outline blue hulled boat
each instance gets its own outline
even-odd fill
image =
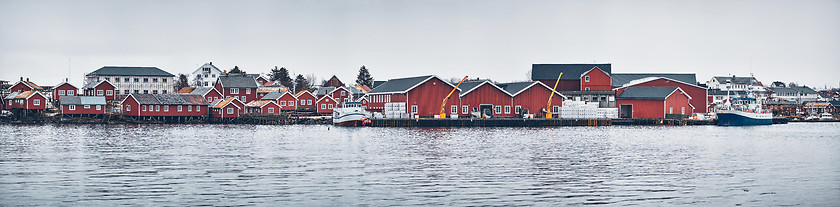
[[[763,125],[771,125],[773,121],[772,114],[768,113],[758,113],[741,111],[731,110],[725,110],[717,113],[718,123],[719,126],[740,126]]]

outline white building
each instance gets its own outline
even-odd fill
[[[85,75],[85,85],[90,82],[102,80],[107,80],[115,86],[115,95],[127,95],[132,93],[145,94],[164,94],[177,91],[175,88],[175,75],[162,70],[156,67],[133,67],[111,66],[105,66],[101,68]]]
[[[816,91],[806,86],[793,86],[789,87],[779,87],[769,88],[773,91],[772,98],[781,101],[794,101],[799,104],[801,104],[804,102],[811,102],[818,101],[821,97]]]
[[[196,87],[205,87],[214,85],[217,78],[224,73],[210,62],[203,65],[190,74],[190,85]]]

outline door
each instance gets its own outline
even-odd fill
[[[619,112],[620,110],[620,114],[619,118],[632,118],[632,111],[633,109],[632,105],[620,105]]]
[[[479,107],[480,117],[487,118],[492,118],[494,114],[493,112],[494,108],[495,107],[491,104],[480,104]]]

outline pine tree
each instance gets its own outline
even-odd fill
[[[237,67],[239,66],[235,66],[232,70],[227,73],[232,74],[239,74],[244,72],[242,71]]]
[[[275,68],[271,70],[269,77],[270,77],[270,81],[275,81],[279,80],[281,75],[280,72],[280,71],[276,65]]]
[[[189,87],[189,83],[188,78],[185,74],[180,74],[178,80],[175,85],[176,88],[174,89],[178,90],[185,87]]]
[[[279,70],[279,76],[277,80],[279,80],[282,85],[288,87],[292,86],[292,77],[291,79],[288,71],[285,67],[281,67]]]
[[[295,82],[295,90],[294,92],[296,93],[300,91],[309,89],[310,84],[308,80],[301,74],[297,75],[294,82]]]
[[[369,87],[373,85],[373,78],[370,74],[368,70],[364,65],[359,69],[359,73],[357,77],[356,83],[360,85],[364,85]]]

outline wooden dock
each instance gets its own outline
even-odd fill
[[[538,127],[561,126],[612,126],[611,119],[373,119],[370,126],[377,127]]]

